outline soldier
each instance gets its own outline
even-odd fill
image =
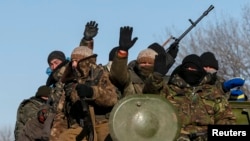
[[[217,75],[218,69],[219,69],[219,65],[218,61],[215,56],[212,52],[205,52],[200,55],[202,62],[204,70],[208,73],[207,74],[208,79],[210,79],[207,84],[211,85],[215,85],[222,91],[222,95],[223,93],[228,99],[230,96],[230,90],[235,88],[240,87],[244,85],[244,79],[237,77],[239,78],[234,78],[227,80]]]
[[[68,128],[67,121],[65,115],[63,111],[65,98],[64,85],[64,83],[62,83],[61,78],[65,70],[66,66],[68,66],[69,60],[67,60],[63,52],[59,51],[56,50],[51,52],[48,57],[48,62],[49,66],[52,71],[52,72],[49,76],[46,83],[47,86],[51,86],[53,87],[53,91],[51,97],[52,102],[53,100],[53,106],[57,114],[56,115],[54,119],[53,124],[51,131],[51,135],[50,140],[53,141],[57,141],[61,133]],[[81,40],[80,45],[85,45],[90,48],[93,49],[93,38],[97,35],[98,31],[98,24],[94,21],[89,21],[85,26],[85,28],[83,33],[83,37]]]
[[[46,104],[46,103],[51,92],[51,88],[44,85],[41,85],[37,90],[36,94],[28,99],[23,100],[20,104],[17,110],[17,115],[15,127],[14,133],[15,137],[15,140],[18,140],[19,137],[21,132],[22,132],[26,123],[30,120],[35,119],[37,122],[37,114],[40,109],[42,105]]]
[[[178,110],[178,114],[180,118],[181,122],[181,134],[178,140],[207,140],[207,131],[208,125],[213,124],[227,125],[228,124],[236,124],[236,119],[227,100],[218,88],[214,85],[209,85],[204,87],[208,80],[206,77],[206,72],[203,68],[203,65],[200,57],[194,54],[192,54],[187,56],[183,59],[182,64],[177,67],[172,73],[169,80],[168,85],[164,86],[163,92],[165,92],[167,98]]]
[[[159,54],[165,59],[165,64],[161,67],[165,68],[162,70],[166,73],[169,68],[168,67],[166,59],[166,54],[164,48],[157,43],[154,43],[150,45],[147,49],[141,51],[138,55],[136,61],[132,61],[127,67],[128,59],[128,51],[134,44],[137,40],[137,37],[133,39],[131,39],[133,28],[128,26],[125,26],[120,28],[120,35],[119,46],[114,58],[111,68],[110,75],[112,80],[116,85],[122,92],[123,96],[125,96],[133,94],[137,94],[148,93],[145,91],[143,91],[144,86],[145,82],[149,75],[153,72],[155,56]],[[178,44],[174,44],[171,48],[172,49],[169,50],[174,51],[172,50],[178,51],[178,49],[176,50]],[[177,55],[177,52],[174,53]]]
[[[48,57],[48,62],[50,69],[51,67],[52,72],[49,76],[46,83],[47,86],[51,86],[53,89],[50,99],[52,102],[53,109],[56,111],[56,115],[54,118],[53,124],[51,128],[51,133],[50,140],[52,141],[54,141],[58,140],[59,135],[63,130],[67,129],[67,122],[64,115],[63,110],[65,97],[63,87],[64,89],[64,83],[61,82],[61,78],[64,72],[66,67],[69,62],[66,58],[63,52],[59,51],[56,50],[51,52]]]
[[[113,106],[117,103],[118,99],[118,95],[116,92],[116,88],[109,79],[109,72],[101,65],[96,65],[96,59],[97,55],[93,54],[92,50],[85,46],[80,46],[75,48],[72,52],[71,57],[71,61],[64,74],[62,80],[65,84],[66,99],[65,103],[66,107],[65,107],[68,124],[68,129],[64,132],[60,136],[59,140],[69,140],[76,139],[82,140],[85,138],[89,139],[93,139],[94,133],[95,131],[97,134],[97,141],[103,141],[111,138],[107,135],[109,134],[108,123],[109,114]]]

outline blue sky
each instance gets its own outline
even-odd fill
[[[130,50],[129,59],[135,59],[140,50],[144,49],[153,42],[157,42],[162,43],[162,39],[166,34],[166,28],[174,27],[181,31],[183,31],[190,26],[188,19],[195,20],[212,4],[215,8],[201,21],[203,25],[210,21],[220,18],[223,14],[235,17],[241,16],[241,10],[244,4],[249,4],[248,0],[229,1],[225,0],[150,0],[143,1],[139,0],[128,0],[124,1],[114,0],[90,0],[92,1],[76,0],[72,1],[68,0],[6,0],[0,2],[0,15],[1,19],[0,26],[0,63],[2,64],[0,72],[0,83],[1,93],[0,112],[1,114],[0,127],[10,126],[14,128],[16,117],[16,111],[19,104],[23,99],[33,96],[39,86],[45,84],[47,77],[45,71],[48,66],[47,61],[47,57],[50,52],[54,50],[62,50],[68,57],[75,46],[78,47],[86,23],[91,20],[95,20],[99,25],[99,32],[95,39],[95,45],[94,52],[98,54],[97,63],[107,64],[109,50],[118,45],[119,35],[119,30],[121,26],[132,26],[134,29],[133,36],[138,38],[137,42]]]

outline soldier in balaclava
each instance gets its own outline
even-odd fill
[[[223,93],[228,99],[231,95],[231,90],[239,89],[242,85],[243,86],[245,81],[243,78],[237,77],[227,80],[226,80],[220,76],[219,76],[217,72],[218,72],[219,68],[219,63],[214,54],[214,53],[207,51],[209,52],[206,52],[202,53],[200,57],[201,57],[202,63],[204,67],[203,67],[207,73],[208,80],[209,78],[208,84],[213,85],[215,85],[224,92]],[[239,91],[232,91],[233,92],[241,92]],[[240,90],[242,91],[244,90]],[[244,98],[244,95],[243,96]]]
[[[160,55],[164,60],[165,64],[162,64],[161,69],[162,73],[160,77],[163,77],[169,69],[166,60],[166,55],[165,51],[163,47],[157,43],[153,43],[139,53],[136,60],[132,61],[128,64],[128,56],[129,50],[134,44],[137,40],[138,38],[136,37],[132,39],[132,35],[133,29],[134,28],[127,26],[120,28],[120,33],[119,46],[116,52],[111,68],[111,78],[116,86],[121,90],[122,90],[122,94],[123,96],[135,94],[140,94],[147,93],[147,91],[142,89],[144,89],[144,86],[147,79],[153,72],[154,68],[154,64],[156,55]],[[178,46],[177,44],[174,46]],[[174,47],[171,48],[174,49]]]
[[[190,54],[184,58],[181,64],[175,68],[170,77],[168,84],[164,86],[164,90],[166,97],[178,110],[179,115],[181,122],[182,126],[181,133],[179,139],[196,140],[207,140],[207,133],[208,125],[219,124],[226,125],[235,124],[236,119],[226,98],[217,87],[213,85],[207,86],[206,84],[208,80],[206,77],[206,72],[203,68],[203,65],[200,57],[194,54]]]

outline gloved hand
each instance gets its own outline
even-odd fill
[[[98,24],[94,21],[89,21],[91,22],[87,22],[86,26],[85,24],[85,29],[83,35],[84,33],[84,39],[88,41],[92,40],[97,34],[98,32]]]
[[[165,53],[161,53],[155,56],[154,67],[154,72],[157,72],[163,75],[164,75],[166,74],[168,70],[168,66],[166,64],[166,55]]]
[[[93,88],[84,84],[78,84],[76,87],[77,93],[80,98],[92,98],[93,94]]]
[[[125,27],[121,27],[120,30],[119,46],[119,49],[118,50],[128,51],[134,44],[137,40],[138,38],[136,37],[132,40],[131,41],[132,36],[133,28],[128,26],[123,26]]]
[[[48,112],[49,113],[47,108],[42,108],[42,109],[38,111],[37,116],[38,120],[40,123],[44,123],[48,116]]]
[[[169,48],[168,53],[174,58],[176,58],[178,52],[179,46],[179,42],[175,42],[171,44]]]
[[[224,92],[226,92],[230,91],[230,89],[237,87],[243,86],[245,82],[246,81],[242,78],[236,77],[237,78],[233,78],[222,83],[224,84],[222,84],[223,86],[222,85]]]

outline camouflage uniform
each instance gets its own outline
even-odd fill
[[[166,72],[168,71],[175,61],[176,60],[174,60],[177,54],[178,50],[177,45],[171,45],[171,51],[166,52],[164,48],[162,46],[155,42],[150,45],[145,49],[139,52],[139,53],[136,60],[131,62],[128,65],[128,52],[130,48],[134,45],[138,38],[137,37],[133,38],[132,37],[133,28],[128,26],[125,26],[120,28],[119,46],[118,47],[114,57],[110,72],[110,76],[113,83],[120,89],[123,96],[124,97],[128,95],[139,94],[147,93],[148,92],[143,90],[144,88],[145,82],[151,72],[152,74],[154,70],[155,59],[155,55],[156,56],[160,54],[164,55],[164,63],[163,65]],[[173,48],[176,48],[177,50],[173,51]]]
[[[183,59],[182,64],[177,67],[172,73],[168,81],[166,79],[160,78],[155,83],[152,79],[148,79],[145,87],[150,88],[152,93],[157,93],[163,96],[167,99],[176,107],[179,117],[181,121],[181,134],[178,140],[207,140],[207,127],[210,123],[211,125],[216,124],[236,124],[236,118],[233,114],[230,106],[226,98],[223,94],[221,90],[216,85],[212,85],[208,83],[212,79],[206,73],[202,66],[201,62],[197,55],[190,55]],[[158,87],[153,87],[153,83],[159,84]],[[156,72],[151,76],[156,76]]]
[[[50,141],[57,141],[59,138],[60,134],[68,128],[67,123],[67,121],[64,112],[64,106],[65,96],[64,87],[64,83],[61,82],[61,78],[67,66],[69,61],[66,60],[56,68],[49,77],[47,81],[47,85],[52,85],[53,91],[52,89],[52,94],[50,95],[50,99],[52,103],[53,108],[56,112],[56,114],[54,118],[53,124],[51,128],[51,132]]]
[[[93,94],[92,98],[87,101],[90,107],[93,107],[94,111],[94,115],[95,117],[93,122],[95,129],[96,134],[97,132],[97,141],[103,141],[107,137],[109,133],[108,124],[109,113],[110,113],[113,107],[118,101],[118,95],[115,87],[109,79],[109,72],[101,65],[96,65],[96,54],[86,58],[79,61],[78,68],[78,73],[84,72],[85,75],[86,69],[90,69],[86,76],[79,76],[81,75],[76,76],[72,69],[70,65],[68,67],[63,78],[63,82],[66,82],[65,89],[66,99],[65,103],[66,107],[65,107],[67,118],[69,125],[69,129],[62,134],[60,138],[68,137],[69,140],[77,137],[76,136],[81,134],[83,130],[87,130],[84,127],[82,128],[80,121],[85,117],[81,115],[83,110],[80,103],[80,99],[75,88],[79,84],[85,84],[89,86],[93,89]],[[81,140],[85,140],[82,137]],[[81,47],[84,48],[86,47]]]
[[[207,84],[211,85],[215,85],[221,92],[221,94],[222,94],[228,99],[230,95],[230,92],[229,91],[225,91],[223,88],[223,84],[225,81],[225,79],[217,75],[217,73],[213,74],[209,73],[207,73],[206,78],[207,76],[208,81],[207,79]]]
[[[37,119],[38,118],[34,118],[26,122],[26,123],[22,131],[18,136],[18,139],[15,141],[34,141],[39,140],[45,141],[49,140],[50,136],[50,129],[52,124],[53,118],[54,120],[55,113],[54,113],[51,112],[46,114],[46,119],[44,123],[39,122]]]
[[[64,107],[65,101],[65,97],[64,86],[65,84],[61,82],[61,78],[64,73],[65,70],[69,63],[69,62],[70,61],[66,60],[56,68],[52,73],[47,80],[46,84],[53,87],[53,91],[51,95],[51,101],[53,102],[53,106],[55,110],[56,108],[56,114],[54,118],[53,124],[51,128],[51,134],[50,141],[55,141],[59,140],[59,135],[68,129],[68,125],[67,120],[65,116],[65,111]],[[94,41],[94,39],[88,40],[86,40],[83,36],[80,42],[80,45],[84,45],[91,49],[93,49]]]
[[[143,81],[132,69],[128,69],[127,62],[128,62],[128,58],[119,58],[117,54],[116,54],[113,61],[110,72],[111,74],[111,78],[114,83],[118,88],[122,90],[123,97],[128,95],[137,94],[142,94],[142,90],[144,86],[144,82]]]
[[[188,84],[181,78],[175,73],[170,80],[168,85],[165,86],[163,91],[167,94],[167,98],[173,105],[177,107],[182,124],[182,136],[178,139],[185,139],[190,138],[190,134],[196,140],[206,140],[207,125],[212,124],[224,124],[222,125],[231,124],[235,124],[236,119],[232,112],[231,108],[227,100],[216,86],[205,84],[209,80],[205,77],[203,80],[198,86],[193,86],[193,87]],[[198,137],[195,136],[198,135]]]
[[[23,100],[19,106],[17,112],[17,117],[15,127],[14,133],[15,135],[15,139],[17,140],[19,135],[23,129],[26,123],[27,122],[32,119],[36,119],[38,110],[41,109],[39,108],[47,102],[39,98],[33,97],[31,97],[31,98]]]

